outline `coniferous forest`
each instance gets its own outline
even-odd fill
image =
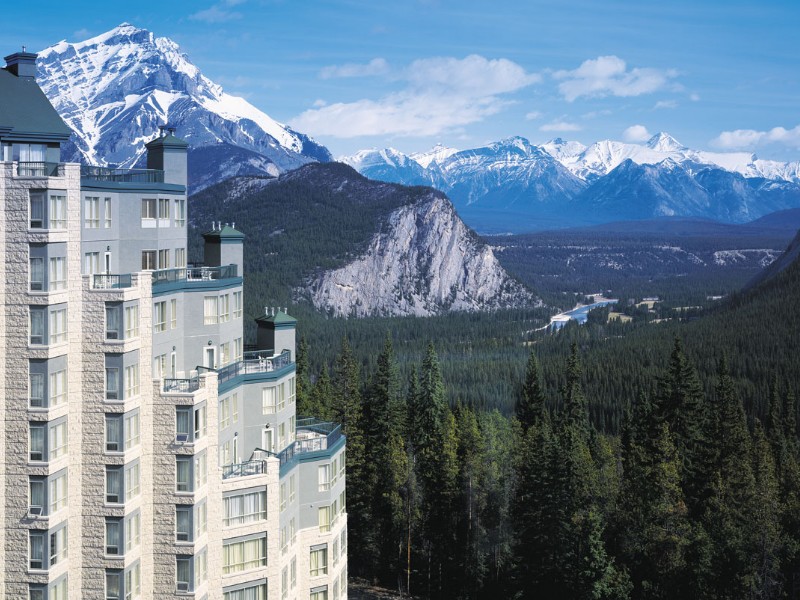
[[[471,406],[449,396],[436,346],[430,342],[420,360],[402,371],[389,333],[372,362],[358,359],[345,336],[334,362],[311,372],[309,343],[300,342],[298,357],[298,412],[341,422],[348,439],[349,562],[351,575],[422,598],[796,598],[800,571],[800,476],[794,358],[776,359],[794,353],[795,321],[782,322],[782,333],[765,328],[766,339],[747,344],[728,344],[734,333],[721,333],[701,346],[703,361],[693,360],[681,335],[693,338],[723,316],[754,319],[797,290],[800,270],[796,264],[763,288],[730,301],[721,314],[663,329],[653,337],[648,368],[635,373],[637,396],[607,397],[608,390],[623,389],[615,379],[632,375],[623,364],[643,348],[635,332],[619,342],[622,346],[606,356],[606,387],[596,385],[597,372],[584,370],[585,359],[597,360],[591,325],[528,348],[519,380],[508,385],[514,391],[510,410]],[[622,415],[611,427],[602,407],[612,407]],[[559,368],[543,370],[537,357],[541,353]],[[758,325],[739,322],[739,330],[752,335]],[[567,343],[566,351],[558,353],[546,348]],[[753,358],[764,344],[776,348]]]

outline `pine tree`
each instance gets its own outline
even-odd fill
[[[522,425],[524,432],[543,418],[545,407],[545,400],[541,376],[541,370],[535,354],[531,352],[526,366],[525,379],[520,395],[517,399],[515,410],[515,415]]]
[[[303,416],[309,416],[313,415],[312,408],[309,403],[312,389],[310,375],[308,355],[309,349],[305,336],[302,336],[297,348],[296,361],[296,410],[298,415]]]
[[[583,390],[582,377],[582,370],[577,343],[572,343],[566,370],[566,382],[562,390],[564,410],[564,422],[576,425],[585,432],[589,432],[588,403]]]
[[[309,394],[303,411],[298,410],[298,415],[303,416],[314,417],[323,420],[327,420],[331,419],[333,398],[333,389],[327,365],[323,365],[321,372]]]

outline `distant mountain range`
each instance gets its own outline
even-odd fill
[[[744,223],[778,210],[800,207],[800,162],[783,163],[761,160],[749,153],[713,153],[688,149],[666,133],[658,133],[644,145],[605,140],[588,146],[558,138],[537,147],[522,137],[514,137],[479,148],[460,151],[439,146],[426,153],[406,155],[394,149],[365,150],[341,159],[369,178],[415,185],[427,184],[447,193],[466,222],[483,233],[517,232],[659,217],[697,217],[732,223]]]
[[[158,134],[158,127],[167,123],[177,128],[177,134],[190,143],[190,189],[194,191],[234,175],[276,175],[310,162],[332,160],[328,150],[305,135],[277,122],[242,98],[231,95],[202,74],[174,42],[125,23],[105,33],[78,43],[60,42],[38,53],[38,82],[61,116],[73,130],[72,144],[64,150],[64,160],[125,167],[141,166],[145,144]]]

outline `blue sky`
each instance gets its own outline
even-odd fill
[[[103,32],[125,21],[176,41],[205,75],[269,114],[326,144],[335,156],[374,146],[392,146],[406,152],[423,151],[438,142],[464,149],[518,134],[538,143],[557,137],[589,143],[601,139],[641,141],[654,132],[667,131],[684,144],[698,149],[755,151],[761,159],[800,160],[800,50],[796,41],[800,25],[800,1],[719,1],[518,0],[504,2],[432,0],[379,1],[213,0],[106,3],[84,1],[54,2],[44,1],[4,6],[0,34],[8,54],[23,44],[35,51],[63,39],[78,41]]]

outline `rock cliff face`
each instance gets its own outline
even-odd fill
[[[449,201],[440,194],[431,191],[429,195],[414,204],[401,207],[390,214],[381,231],[376,233],[362,256],[343,267],[317,275],[309,281],[307,291],[316,307],[338,316],[429,316],[450,311],[477,311],[536,304],[536,299],[522,285],[510,278],[500,265],[489,247],[479,241],[458,217]]]

